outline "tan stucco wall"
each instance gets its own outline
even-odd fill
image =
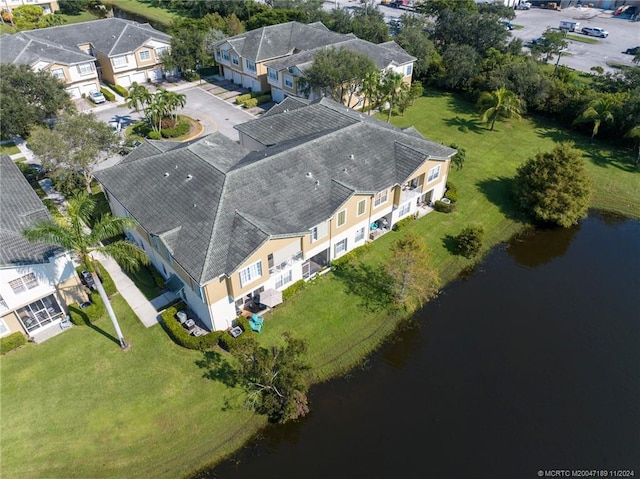
[[[365,214],[358,217],[357,214],[357,205],[361,199],[367,198],[367,205],[370,201],[369,196],[357,195],[348,200],[343,206],[339,208],[335,215],[331,218],[330,231],[332,237],[350,228],[363,221],[367,216],[369,209],[365,207]],[[346,209],[347,212],[346,217],[346,222],[340,227],[337,226],[338,217],[339,213]]]
[[[21,325],[15,312],[11,312],[1,317],[5,322],[8,328],[10,329],[11,333],[17,332],[21,332],[23,335],[28,336],[24,330]]]
[[[95,55],[101,67],[102,79],[114,84],[116,83],[115,81],[113,69],[110,60],[106,55],[101,52],[94,52]]]
[[[71,278],[61,283],[57,286],[57,290],[59,297],[63,302],[62,306],[66,309],[69,304],[76,303],[80,304],[88,300],[86,288],[82,284],[75,273]]]
[[[208,283],[205,287],[206,296],[208,304],[212,304],[228,296],[229,294],[230,279],[223,277],[219,277]]]
[[[155,66],[157,62],[155,56],[155,49],[145,46],[143,47],[136,49],[134,53],[135,53],[136,64],[139,69],[143,69]],[[149,50],[149,60],[143,61],[140,57],[140,52]]]

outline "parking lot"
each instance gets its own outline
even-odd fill
[[[547,27],[559,28],[560,21],[575,21],[580,23],[580,27],[601,27],[609,32],[609,36],[605,38],[597,38],[598,44],[593,44],[570,41],[567,53],[561,57],[560,64],[574,69],[589,72],[593,66],[600,66],[606,71],[614,71],[606,62],[614,62],[631,65],[632,56],[622,53],[627,49],[640,45],[640,22],[631,21],[628,16],[624,17],[613,17],[613,11],[584,7],[572,7],[557,11],[535,8],[528,10],[516,10],[516,19],[511,21],[517,26],[524,26],[521,29],[517,28],[511,31],[512,35],[523,40],[525,43],[541,36]],[[576,31],[575,35],[582,35]]]

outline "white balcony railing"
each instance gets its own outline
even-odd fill
[[[289,269],[295,265],[302,262],[303,258],[302,252],[300,251],[293,256],[287,260],[279,264],[273,266],[269,268],[269,273],[272,274],[278,273]]]
[[[411,200],[415,200],[422,195],[422,186],[412,188],[410,187],[403,187],[400,198],[399,204],[403,204]]]

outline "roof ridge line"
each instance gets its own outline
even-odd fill
[[[116,45],[117,45],[124,34],[129,25],[129,23],[125,22],[125,26],[121,31],[118,37],[114,43],[108,54],[109,58],[111,56],[114,49]]]

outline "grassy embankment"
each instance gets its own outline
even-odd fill
[[[159,325],[146,330],[118,295],[114,301],[125,335],[134,346],[124,354],[108,336],[113,328],[106,316],[94,327],[77,327],[38,346],[29,345],[2,358],[0,366],[2,478],[74,477],[175,477],[223,458],[265,423],[264,419],[250,414],[240,406],[242,394],[206,377],[207,371],[198,366],[203,354],[173,345]],[[470,224],[482,224],[486,231],[486,250],[523,227],[510,200],[509,189],[516,167],[537,152],[550,150],[556,141],[573,139],[584,155],[596,185],[592,206],[640,218],[640,172],[631,168],[632,153],[558,129],[548,122],[528,120],[497,124],[493,133],[478,123],[473,107],[452,95],[428,94],[402,117],[394,117],[394,123],[404,126],[413,125],[434,142],[455,143],[468,150],[465,167],[449,176],[459,189],[458,211],[450,215],[432,213],[407,227],[421,235],[429,245],[434,263],[444,281],[452,280],[460,270],[471,265],[472,261],[450,254],[448,238]],[[392,312],[376,299],[373,288],[356,288],[367,280],[364,266],[349,277],[327,274],[268,316],[260,339],[265,345],[278,340],[287,329],[309,341],[308,361],[312,364],[311,381],[321,381],[355,366],[395,328],[404,314]],[[390,233],[376,241],[361,261],[374,272],[386,256],[390,245],[401,233]]]
[[[148,3],[137,0],[102,0],[102,3],[108,8],[115,6],[121,10],[129,13],[143,17],[152,23],[161,25],[168,27],[173,20],[182,17],[166,9],[152,6]]]

